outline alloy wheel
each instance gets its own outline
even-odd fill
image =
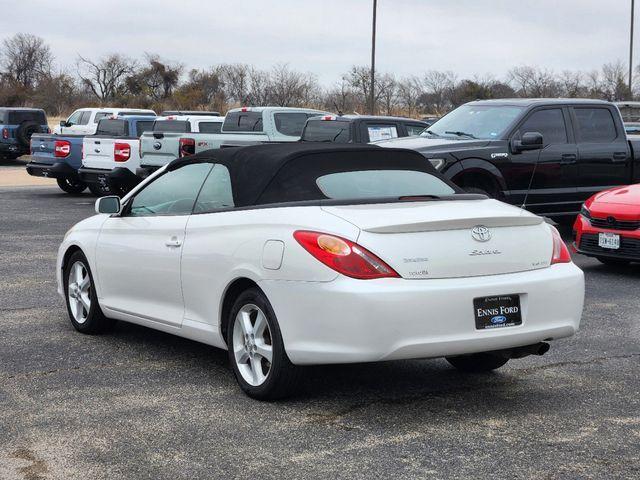
[[[69,270],[68,287],[68,291],[67,295],[71,313],[78,324],[83,324],[88,318],[91,306],[91,279],[88,271],[84,264],[80,261],[76,261]]]
[[[259,386],[265,382],[270,372],[273,358],[273,351],[271,331],[265,314],[260,308],[253,304],[247,304],[242,307],[237,314],[234,322],[232,346],[235,360],[239,371],[244,381],[253,386]]]

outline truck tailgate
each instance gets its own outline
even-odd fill
[[[175,132],[157,133],[145,132],[140,138],[140,149],[141,157],[140,162],[142,166],[151,166],[158,167],[163,166],[178,157],[179,151],[179,144],[180,138],[187,137],[191,137],[191,134]]]
[[[54,155],[55,142],[58,137],[47,134],[34,134],[31,138],[31,161],[38,163],[49,164],[53,164],[59,160]]]

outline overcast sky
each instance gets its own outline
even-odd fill
[[[78,54],[92,58],[111,52],[120,52],[133,57],[141,57],[145,52],[156,53],[169,60],[182,63],[188,68],[202,68],[221,63],[249,63],[265,69],[276,63],[287,63],[294,69],[315,73],[323,85],[330,85],[354,64],[369,65],[372,0],[101,0],[3,0],[4,6],[0,21],[0,34],[5,37],[21,31],[39,35],[50,44],[58,63],[72,65]],[[377,67],[401,77],[433,69],[454,71],[460,76],[491,75],[500,79],[511,66],[526,64],[546,67],[559,71],[566,69],[589,70],[619,59],[627,62],[630,0],[378,0]]]

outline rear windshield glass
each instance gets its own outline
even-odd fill
[[[124,136],[128,135],[128,125],[127,121],[119,119],[103,119],[99,121],[96,131],[96,135],[120,136]]]
[[[350,122],[340,121],[309,120],[306,125],[302,138],[303,141],[316,142],[324,142],[347,143],[350,141]]]
[[[276,130],[283,135],[299,137],[301,134],[309,115],[305,113],[276,113],[274,116]]]
[[[15,125],[28,121],[33,121],[40,125],[46,125],[47,123],[45,114],[41,111],[9,111],[8,116],[8,124]]]
[[[152,131],[153,127],[154,121],[150,120],[148,121],[138,121],[136,125],[136,136],[139,137],[145,132],[148,131]]]
[[[386,197],[396,197],[434,195],[450,195],[455,193],[453,189],[440,179],[426,172],[407,170],[369,170],[367,171],[356,171],[333,173],[317,178],[316,183],[324,195],[332,199],[360,199]]]
[[[262,113],[249,111],[245,112],[237,111],[239,112],[230,112],[226,116],[222,130],[226,132],[262,132],[263,130]]]
[[[167,132],[183,133],[191,131],[189,122],[180,120],[159,120],[154,122],[153,127],[153,132]]]
[[[221,131],[222,123],[220,122],[200,122],[198,126],[199,126],[199,132],[204,133],[220,133]]]

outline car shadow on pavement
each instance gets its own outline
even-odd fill
[[[526,384],[526,396],[537,394],[534,382],[531,390],[527,380],[511,374],[506,370],[482,374],[463,374],[452,367],[443,359],[407,360],[370,363],[311,366],[303,367],[303,379],[296,394],[283,402],[290,403],[331,400],[350,405],[356,402],[392,404],[400,404],[431,399],[458,399],[465,397],[470,400],[481,391],[490,391],[494,399],[507,392],[513,397],[513,388],[522,382]],[[108,335],[110,344],[116,344],[119,350],[130,351],[131,356],[148,360],[165,361],[184,371],[210,382],[212,388],[230,384],[239,393],[229,364],[226,351],[166,333],[133,324],[118,322],[114,331]],[[515,360],[520,367],[525,366],[524,360]]]

